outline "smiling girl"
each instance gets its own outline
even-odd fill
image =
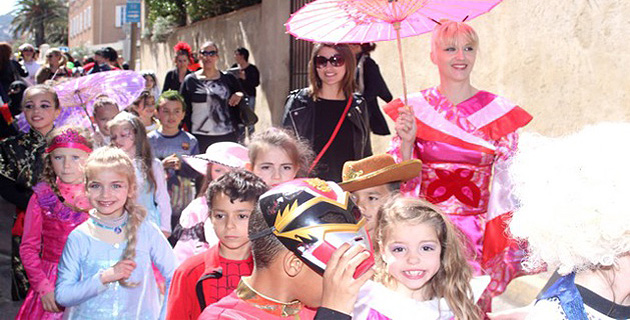
[[[80,225],[69,235],[60,260],[55,296],[58,303],[66,307],[64,316],[69,319],[108,319],[114,317],[122,319],[164,319],[166,300],[160,308],[159,294],[152,267],[153,263],[165,277],[167,290],[176,266],[175,258],[169,244],[158,228],[153,224],[145,222],[146,211],[136,204],[136,176],[133,162],[125,152],[117,148],[104,147],[94,151],[87,159],[85,170],[87,198],[94,209],[89,212],[89,219]]]
[[[24,303],[21,307],[16,319],[62,319],[62,309],[56,304],[54,296],[54,287],[57,274],[57,267],[64,244],[69,233],[78,225],[87,219],[88,202],[84,192],[84,177],[83,166],[92,148],[92,144],[88,139],[88,134],[72,128],[63,128],[52,131],[44,159],[43,182],[38,183],[33,189],[35,194],[31,197],[26,213],[24,233],[20,249],[20,254],[31,285]]]
[[[318,164],[317,176],[324,180],[341,181],[341,169],[344,163],[349,160],[356,160],[372,155],[371,149],[369,117],[366,101],[361,96],[355,93],[355,81],[354,77],[356,65],[355,58],[348,45],[342,44],[336,45],[320,43],[315,45],[308,67],[310,87],[290,92],[286,102],[283,117],[283,127],[293,131],[296,136],[307,140],[312,148],[318,155],[311,168]]]
[[[53,122],[60,113],[61,109],[57,95],[53,88],[45,85],[35,85],[26,89],[21,103],[24,116],[30,126],[30,130],[26,133],[21,133],[5,140],[0,145],[0,186],[0,195],[5,199],[16,206],[17,212],[12,233],[13,238],[12,247],[12,264],[13,274],[12,299],[17,300],[24,299],[28,286],[28,281],[21,262],[18,252],[22,234],[24,214],[31,196],[33,192],[31,188],[36,185],[40,178],[43,168],[43,161],[42,156],[46,147],[46,137],[53,128]]]
[[[377,254],[375,283],[370,282],[362,289],[354,315],[356,319],[454,319],[468,320],[481,319],[479,308],[475,305],[471,285],[472,272],[467,263],[458,233],[454,227],[443,214],[424,200],[395,196],[380,209],[378,215],[378,225],[375,232],[374,249]]]

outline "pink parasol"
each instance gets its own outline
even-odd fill
[[[55,121],[55,126],[71,125],[82,127],[93,127],[90,117],[93,116],[93,104],[97,97],[102,96],[106,96],[114,100],[118,105],[121,110],[125,108],[129,105],[138,97],[145,86],[145,80],[138,72],[132,71],[120,71],[116,70],[112,71],[101,72],[90,75],[77,78],[55,85],[54,88],[59,98],[62,111]],[[20,117],[18,124],[21,131],[28,131],[29,126],[24,117]]]
[[[307,4],[291,16],[286,25],[287,32],[300,39],[317,42],[342,43],[360,43],[392,40],[397,39],[405,102],[408,100],[401,44],[400,38],[417,35],[432,31],[437,21],[444,19],[456,21],[462,21],[474,18],[490,10],[503,0],[317,0]]]

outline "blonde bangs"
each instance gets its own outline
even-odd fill
[[[444,46],[459,45],[458,41],[463,38],[465,42],[464,44],[469,44],[475,47],[478,47],[479,41],[478,35],[472,27],[462,22],[458,22],[447,20],[442,20],[440,25],[437,25],[433,31],[432,36],[432,50],[439,46]]]

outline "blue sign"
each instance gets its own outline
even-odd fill
[[[126,5],[126,17],[125,22],[128,23],[140,23],[141,21],[141,3],[139,2],[134,2],[128,1]]]

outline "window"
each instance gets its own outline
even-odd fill
[[[115,7],[116,11],[115,27],[119,28],[122,27],[125,21],[126,9],[126,5],[119,5]]]

